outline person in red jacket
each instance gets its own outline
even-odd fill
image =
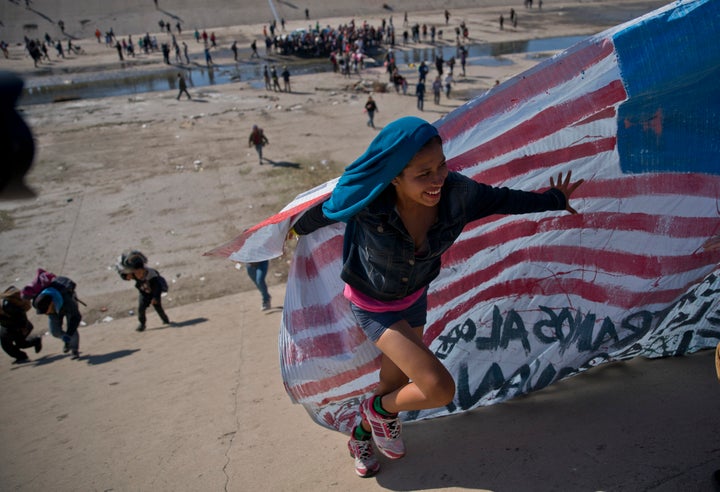
[[[249,146],[254,145],[256,150],[258,154],[260,166],[263,164],[262,147],[270,143],[264,133],[263,129],[257,126],[258,125],[253,125],[251,133],[249,137]]]

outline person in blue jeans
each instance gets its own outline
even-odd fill
[[[262,165],[263,163],[263,157],[262,150],[264,146],[269,144],[269,141],[265,135],[263,129],[257,126],[258,125],[253,125],[251,133],[248,140],[249,146],[254,145],[259,158],[259,164]]]
[[[50,285],[39,293],[32,301],[38,315],[48,315],[49,329],[51,335],[63,341],[63,353],[72,352],[71,359],[79,359],[80,355],[79,348],[80,339],[78,330],[82,317],[79,310],[78,301],[75,291],[75,283],[67,277],[56,277]],[[66,320],[66,329],[63,331],[63,320]]]
[[[397,459],[406,455],[398,412],[442,407],[453,400],[455,393],[455,381],[436,355],[423,343],[422,334],[426,323],[428,286],[440,273],[442,255],[455,241],[469,222],[495,214],[520,214],[553,210],[577,213],[569,204],[570,196],[583,181],[571,182],[571,172],[550,179],[550,190],[539,193],[489,186],[448,170],[440,136],[434,126],[417,117],[403,117],[384,127],[363,155],[346,168],[329,198],[308,210],[291,228],[300,236],[336,222],[345,222],[342,279],[345,283],[344,293],[359,327],[382,353],[378,383],[373,396],[362,401],[358,410],[358,423],[352,430],[348,445],[358,476],[365,477],[376,474],[380,467],[370,442],[387,458]]]
[[[262,298],[262,309],[263,311],[271,309],[271,297],[268,292],[267,286],[265,280],[267,273],[269,264],[268,260],[259,262],[251,263],[246,264],[246,268],[248,275],[255,285],[261,294]]]
[[[368,116],[367,126],[375,128],[374,123],[374,116],[376,112],[379,112],[377,105],[371,96],[369,96],[364,108]]]

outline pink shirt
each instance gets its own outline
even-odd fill
[[[414,293],[407,296],[401,299],[393,301],[381,301],[368,296],[346,284],[342,295],[348,300],[363,310],[376,313],[402,311],[413,305],[424,293],[426,289],[420,289]]]

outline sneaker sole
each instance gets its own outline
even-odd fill
[[[376,469],[368,469],[366,473],[362,474],[357,468],[355,468],[355,472],[359,477],[364,478],[368,478],[373,476],[379,472],[380,468],[379,463]],[[351,457],[351,458],[355,459],[355,455],[351,452],[349,453]]]
[[[367,471],[369,472],[363,475],[357,470],[355,470],[356,474],[361,478],[369,478],[375,476],[379,471],[379,467],[377,470],[371,471]]]
[[[406,453],[398,454],[400,453],[395,453],[387,451],[381,447],[375,439],[375,437],[373,434],[373,439],[378,450],[381,454],[389,459],[394,460],[400,459],[404,457]]]

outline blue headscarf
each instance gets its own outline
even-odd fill
[[[61,293],[56,289],[52,287],[49,287],[42,290],[38,296],[38,299],[44,296],[47,296],[51,298],[56,313],[59,313],[64,303],[64,300]]]
[[[345,222],[371,203],[402,171],[418,151],[432,138],[438,135],[437,129],[426,121],[416,117],[403,117],[385,126],[371,143],[366,152],[345,169],[330,197],[323,205],[324,215],[330,219]]]

